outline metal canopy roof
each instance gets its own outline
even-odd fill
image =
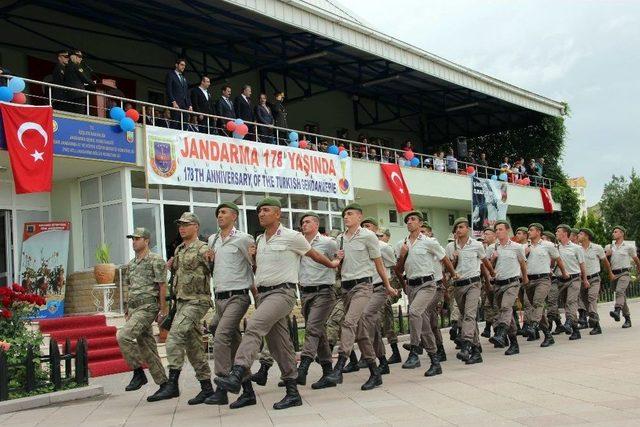
[[[457,136],[477,136],[533,123],[545,115],[557,116],[564,113],[564,105],[447,61],[370,29],[354,15],[325,0],[147,0],[140,2],[113,0],[106,2],[70,2],[54,0],[32,0],[28,2],[17,1],[0,10],[0,16],[28,31],[30,24],[44,18],[19,12],[22,6],[45,8],[126,33],[138,39],[187,57],[190,67],[219,81],[258,69],[263,90],[285,89],[291,102],[333,91],[341,91],[352,96],[356,129],[374,128],[385,123],[400,124],[428,145],[449,142]],[[149,65],[126,63],[129,70]],[[116,58],[104,62],[118,63]],[[79,31],[91,32],[86,26]]]

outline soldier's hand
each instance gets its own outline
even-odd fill
[[[167,261],[166,266],[167,270],[171,270],[172,269],[173,261],[174,258],[172,257]]]
[[[340,266],[340,262],[342,262],[338,259],[335,259],[331,261],[332,267],[334,268],[338,268]]]
[[[589,281],[586,279],[584,279],[583,282],[584,289],[589,289],[590,287]]]
[[[251,244],[248,248],[248,253],[251,257],[252,256],[256,255],[257,249],[256,245],[255,244]]]
[[[341,260],[344,258],[345,254],[345,253],[343,249],[339,249],[337,253],[337,257],[340,261]]]
[[[615,279],[615,275],[611,272],[609,272],[609,278],[610,282],[613,282]]]
[[[209,262],[213,262],[215,259],[215,253],[212,249],[208,249],[204,256],[206,261]]]
[[[456,281],[460,279],[460,277],[458,273],[456,272],[452,277],[451,275],[451,280],[454,281]]]
[[[393,297],[397,296],[397,292],[393,287],[389,286],[385,286],[386,290],[386,294],[389,296]]]
[[[523,285],[527,285],[529,282],[529,280],[527,276],[524,276],[522,279],[522,283]]]
[[[566,271],[562,274],[562,278],[566,280],[569,279],[570,276],[569,275]]]

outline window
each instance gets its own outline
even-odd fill
[[[309,210],[309,197],[305,195],[299,195],[295,194],[297,195],[291,195],[291,207],[294,209],[298,209]]]
[[[391,209],[391,210],[388,211],[389,217],[389,222],[392,223],[398,223],[398,214],[396,210]]]
[[[131,181],[132,197],[140,199],[147,199],[147,196],[145,186],[145,173],[142,171],[131,171]],[[159,197],[159,186],[154,184],[150,184],[148,198],[157,200]]]

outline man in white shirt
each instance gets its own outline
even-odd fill
[[[613,236],[614,242],[606,246],[606,254],[610,257],[611,269],[610,277],[612,286],[614,286],[616,295],[615,302],[615,308],[610,314],[616,322],[620,321],[621,310],[626,322],[621,327],[626,328],[632,327],[629,308],[626,301],[626,290],[630,283],[630,276],[631,260],[635,263],[638,272],[640,272],[640,261],[634,247],[624,241],[626,230],[623,226],[618,225],[613,228]]]
[[[598,297],[600,292],[601,282],[600,283],[601,261],[610,275],[611,269],[610,264],[601,245],[592,242],[594,235],[593,231],[588,228],[581,228],[577,237],[584,252],[586,273],[589,283],[589,287],[581,289],[581,298],[586,309],[580,313],[580,323],[584,316],[584,322],[593,328],[589,335],[595,335],[603,333],[599,323],[598,306]]]

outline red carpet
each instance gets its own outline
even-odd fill
[[[116,327],[106,325],[106,317],[102,315],[91,315],[89,316],[70,316],[57,319],[41,320],[39,322],[41,332],[49,335],[62,345],[68,337],[71,341],[72,351],[74,351],[79,338],[87,338],[88,348],[89,369],[91,377],[95,377],[130,371],[131,370],[124,360],[118,345],[116,337]]]

